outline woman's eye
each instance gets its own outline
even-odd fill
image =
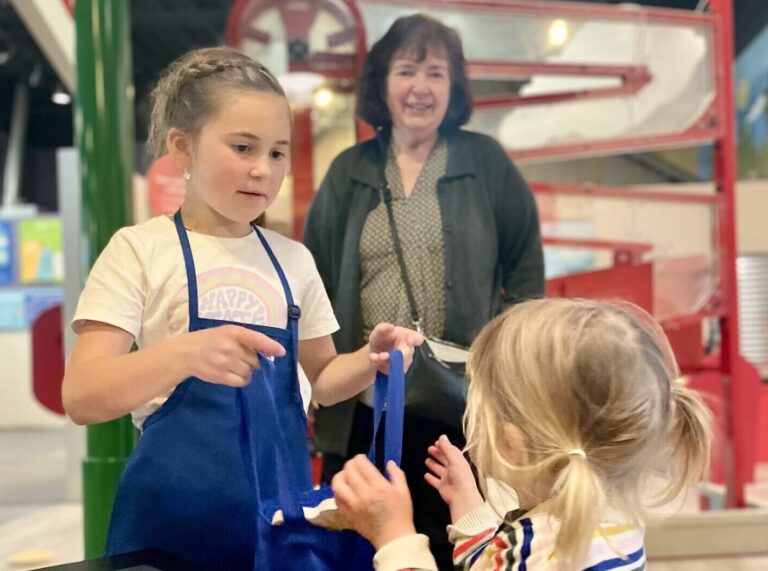
[[[284,152],[275,150],[276,151],[272,151],[272,158],[276,160],[280,160],[284,159],[286,155]]]
[[[233,147],[236,152],[241,154],[248,153],[250,150],[250,146],[245,144],[235,144]]]

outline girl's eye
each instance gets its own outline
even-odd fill
[[[249,152],[250,150],[250,146],[245,144],[235,144],[233,147],[236,152],[239,153],[244,154]]]
[[[280,160],[285,159],[286,155],[283,151],[274,150],[271,154],[273,159],[276,160]]]

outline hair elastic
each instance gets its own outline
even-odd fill
[[[576,448],[569,450],[567,453],[568,456],[578,456],[582,458],[582,459],[586,459],[586,454],[584,450],[580,448]]]

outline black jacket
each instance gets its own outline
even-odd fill
[[[445,256],[445,319],[443,338],[467,346],[484,324],[507,306],[521,300],[542,296],[544,292],[544,268],[537,211],[533,195],[501,146],[487,135],[458,130],[447,135],[448,153],[446,173],[438,182],[438,198],[443,224]],[[338,352],[353,352],[364,344],[359,285],[360,281],[359,241],[366,216],[380,202],[385,156],[379,141],[369,140],[344,151],[333,161],[308,213],[303,241],[313,254],[340,326],[334,338]],[[316,428],[320,450],[345,455],[355,399],[318,411]]]

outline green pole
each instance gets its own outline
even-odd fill
[[[130,206],[133,147],[133,101],[128,0],[78,0],[75,4],[77,95],[75,111],[75,130],[79,150],[83,212],[83,234],[86,246],[86,262],[89,268],[116,230],[130,223]],[[87,456],[83,463],[84,521],[85,557],[92,558],[103,555],[109,519],[119,477],[134,443],[135,434],[128,416],[114,421],[90,426],[87,430]]]

